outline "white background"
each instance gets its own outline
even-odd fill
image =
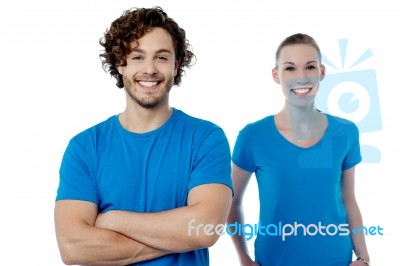
[[[225,130],[232,147],[238,132],[246,124],[276,112],[281,108],[283,101],[279,86],[273,83],[270,73],[273,66],[275,49],[284,37],[297,32],[306,32],[318,41],[324,54],[337,65],[341,64],[337,39],[349,39],[348,59],[353,62],[369,47],[374,55],[354,69],[374,69],[377,74],[383,129],[377,132],[363,134],[361,141],[378,147],[382,153],[382,161],[378,164],[359,164],[357,172],[357,195],[366,226],[379,225],[384,228],[384,235],[366,237],[373,265],[392,265],[398,257],[399,235],[398,227],[400,220],[398,182],[399,118],[399,86],[398,65],[400,61],[397,42],[400,8],[398,2],[389,0],[369,1],[223,1],[97,1],[2,0],[0,4],[0,183],[1,214],[0,219],[0,265],[62,265],[55,238],[53,220],[53,210],[58,182],[58,170],[62,155],[69,139],[77,133],[123,110],[124,106],[124,93],[115,86],[114,80],[102,70],[98,55],[101,48],[97,42],[111,22],[131,7],[148,7],[159,5],[185,29],[198,61],[186,74],[180,87],[173,88],[171,98],[172,105],[192,115],[210,120],[218,124]],[[210,249],[211,265],[238,265],[235,251],[228,236],[222,236],[216,245]],[[258,203],[256,184],[251,181],[245,198],[246,222],[253,223],[257,221]],[[253,244],[250,240],[250,251]]]

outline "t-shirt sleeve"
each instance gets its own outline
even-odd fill
[[[255,172],[256,168],[253,158],[250,146],[251,144],[250,139],[250,135],[247,127],[246,127],[240,131],[236,140],[232,156],[232,162],[237,166],[251,173]]]
[[[205,184],[216,183],[227,185],[233,192],[233,187],[231,177],[231,155],[228,141],[222,129],[216,126],[212,126],[206,130],[196,130],[195,142],[193,143],[194,147],[193,148],[191,174],[187,189],[190,190],[196,186]]]
[[[91,148],[85,147],[89,144],[84,141],[79,141],[76,136],[69,143],[63,157],[60,168],[59,175],[60,176],[59,185],[57,192],[56,201],[61,200],[80,200],[89,201],[99,205],[99,199],[95,183],[93,177],[93,162],[89,156]]]
[[[350,168],[356,165],[361,162],[362,159],[361,155],[359,139],[359,132],[357,127],[355,124],[351,123],[349,126],[348,139],[348,153],[345,158],[342,165],[342,170],[345,170]]]

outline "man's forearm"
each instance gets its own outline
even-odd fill
[[[93,227],[85,229],[85,232],[82,231],[74,237],[65,238],[59,237],[59,244],[62,258],[64,262],[69,265],[75,264],[84,265],[94,265],[98,266],[105,265],[126,265],[132,263],[144,261],[152,259],[166,255],[168,252],[151,247],[113,231]]]
[[[207,241],[202,242],[200,238],[205,238],[202,230],[197,235],[195,229],[190,232],[188,231],[190,221],[195,220],[195,225],[203,223],[201,218],[196,219],[197,215],[187,207],[156,213],[139,213],[123,211],[111,211],[105,215],[112,217],[112,221],[105,226],[106,228],[122,234],[128,237],[144,243],[157,249],[164,249],[173,252],[183,252],[200,248],[204,248],[208,246]],[[209,236],[209,241],[212,242],[215,236]]]
[[[205,248],[213,245],[217,240],[219,236],[216,231],[223,229],[230,208],[231,200],[231,191],[228,187],[218,184],[202,186],[194,188],[190,193],[187,206],[160,212],[152,213],[139,213],[124,211],[110,211],[98,216],[96,222],[97,227],[113,230],[154,248],[174,252],[184,252],[197,249]]]

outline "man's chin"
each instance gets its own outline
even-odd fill
[[[167,96],[165,94],[164,96],[159,98],[145,99],[140,100],[136,99],[134,99],[138,105],[139,104],[142,107],[146,109],[155,109],[161,106],[166,100]]]
[[[142,107],[149,110],[154,109],[156,109],[160,104],[158,102],[154,103],[145,103],[139,102],[138,104]]]

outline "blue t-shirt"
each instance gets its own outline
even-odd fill
[[[262,266],[291,266],[296,265],[319,266],[347,266],[351,261],[353,248],[349,230],[347,228],[346,212],[342,201],[340,184],[342,172],[358,164],[361,160],[358,129],[352,122],[326,114],[328,121],[328,126],[323,138],[313,146],[308,148],[302,148],[293,144],[283,137],[276,127],[273,116],[269,116],[245,127],[240,132],[235,145],[232,158],[234,164],[247,171],[255,174],[258,185],[260,204],[260,212],[257,237],[255,241],[255,260]]]
[[[189,192],[192,188],[202,184],[219,183],[232,187],[230,174],[231,164],[230,148],[223,130],[210,122],[192,117],[175,108],[172,115],[166,123],[156,130],[142,134],[133,133],[126,130],[120,125],[118,116],[113,116],[101,123],[80,133],[71,140],[65,152],[60,169],[60,181],[56,200],[64,200],[68,199],[89,201],[97,204],[100,212],[105,212],[111,210],[121,210],[137,212],[158,212],[186,206]],[[169,255],[134,265],[209,265],[208,248],[189,252]]]

